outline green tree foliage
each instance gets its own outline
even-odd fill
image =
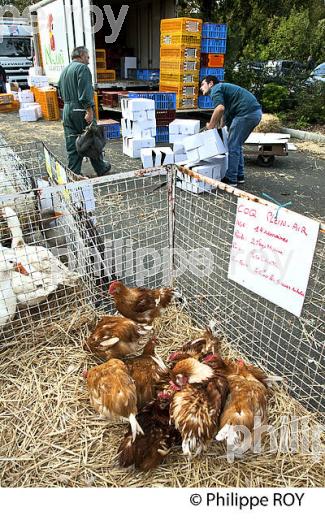
[[[242,58],[255,60],[268,59],[295,59],[301,61],[306,59],[311,53],[316,62],[324,61],[325,21],[325,5],[323,0],[219,0],[212,3],[210,21],[229,24],[228,39],[227,61],[234,62]],[[180,1],[179,5],[183,14],[193,16],[203,15],[206,20],[207,2],[203,0],[190,0],[190,2]]]

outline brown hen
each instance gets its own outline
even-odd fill
[[[109,292],[113,298],[117,309],[122,315],[139,323],[151,324],[154,319],[159,316],[164,309],[171,303],[174,294],[174,290],[170,288],[151,289],[143,288],[128,288],[120,281],[113,281],[110,285]]]

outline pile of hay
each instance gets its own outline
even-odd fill
[[[98,364],[98,359],[83,350],[82,344],[89,332],[89,325],[94,319],[94,310],[90,307],[85,306],[72,311],[70,315],[56,323],[48,322],[46,328],[39,327],[25,332],[31,339],[21,344],[18,337],[16,345],[0,353],[0,398],[1,402],[0,441],[0,486],[5,487],[55,487],[59,486],[74,487],[104,486],[121,487],[163,486],[168,487],[246,487],[323,486],[325,474],[323,462],[315,460],[310,454],[270,452],[266,446],[260,455],[248,453],[234,463],[227,462],[224,445],[213,441],[207,453],[200,458],[189,460],[182,455],[180,448],[174,449],[162,466],[148,474],[119,468],[116,457],[117,448],[126,429],[125,424],[112,424],[100,419],[89,403],[85,381],[82,375],[83,369]],[[186,340],[200,335],[201,331],[193,326],[187,314],[172,306],[154,326],[159,341],[158,351],[164,358],[169,351],[174,350]],[[277,430],[280,426],[280,415],[293,415],[308,422],[311,427],[317,425],[316,418],[291,398],[283,388],[279,387],[275,391],[270,403],[270,422]],[[237,355],[228,345],[224,345],[224,355]]]
[[[260,132],[264,133],[271,132],[279,132],[281,128],[281,124],[279,118],[276,116],[272,114],[262,114],[262,119],[258,126],[254,129],[254,132]]]

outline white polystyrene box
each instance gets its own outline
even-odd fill
[[[176,155],[176,153],[181,154],[186,154],[186,151],[183,142],[179,141],[176,141],[173,146],[173,150]]]
[[[34,101],[34,94],[29,90],[26,90],[18,92],[18,99],[20,103],[33,103]]]
[[[174,158],[175,164],[184,164],[184,162],[187,162],[187,155],[182,153],[175,153]]]
[[[200,129],[200,121],[198,120],[186,119],[175,119],[174,121],[169,124],[169,131],[170,135],[192,135],[198,133]]]
[[[32,122],[37,121],[40,117],[39,112],[40,114],[38,107],[36,106],[29,106],[31,107],[21,108],[19,111],[19,116],[21,121],[26,122]]]
[[[169,142],[172,144],[178,143],[182,143],[184,139],[189,137],[181,134],[169,134]]]
[[[123,137],[123,153],[133,158],[141,158],[141,148],[150,148],[154,147],[155,143],[155,137],[141,139],[137,139],[133,138]]]
[[[161,152],[162,158],[162,165],[174,164],[174,155],[173,150],[169,147],[159,147],[159,151]]]
[[[180,132],[180,134],[185,135],[193,135],[199,132],[200,128],[200,121],[198,120],[194,120],[189,119],[185,120],[180,120],[179,126]]]
[[[213,129],[191,136],[185,138],[183,142],[187,153],[188,159],[193,162],[213,157],[217,155],[226,153],[226,149],[221,138],[217,130]]]
[[[162,165],[173,164],[174,162],[174,156],[173,152],[170,147],[154,147],[156,148],[144,149],[141,150],[141,155],[142,163],[144,168],[151,167],[158,167]]]

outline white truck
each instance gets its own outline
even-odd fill
[[[27,81],[29,68],[33,66],[32,56],[33,52],[32,39],[32,29],[28,20],[23,18],[1,18],[0,25],[0,64],[5,70],[7,78],[7,82],[17,82],[21,88],[27,85]]]
[[[160,19],[175,17],[177,0],[131,0],[123,4],[122,0],[112,0],[106,3],[102,0],[44,0],[30,7],[34,37],[36,65],[43,67],[44,73],[52,84],[57,84],[62,70],[70,61],[71,53],[74,47],[84,45],[88,48],[90,55],[90,68],[95,86],[103,89],[105,85],[98,81],[96,67],[96,49],[105,49],[113,52],[113,56],[133,56],[137,58],[137,67],[144,69],[159,69],[160,37]],[[111,64],[107,69],[115,69]]]

